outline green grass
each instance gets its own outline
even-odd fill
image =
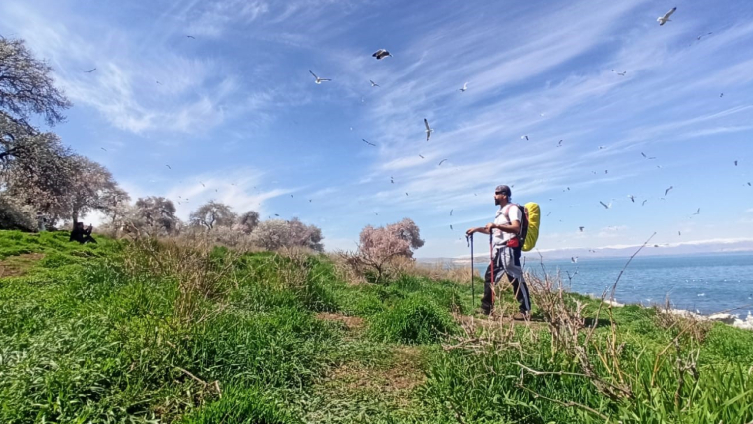
[[[403,275],[382,285],[354,284],[341,280],[333,263],[324,255],[280,255],[267,252],[239,255],[220,247],[208,251],[159,243],[140,244],[99,237],[96,245],[68,243],[68,232],[32,234],[0,230],[0,261],[24,262],[17,275],[0,279],[0,423],[54,422],[291,423],[454,423],[593,423],[606,421],[629,423],[747,423],[753,419],[753,334],[717,323],[697,339],[660,320],[656,311],[632,306],[612,309],[619,349],[616,357],[603,356],[610,350],[612,333],[605,311],[587,353],[596,374],[606,382],[627,382],[633,391],[629,399],[609,398],[592,383],[573,354],[555,348],[546,325],[519,326],[486,344],[446,350],[462,333],[452,314],[473,314],[474,308],[470,285]],[[586,302],[586,316],[593,317],[599,304],[590,299],[573,294],[567,299]],[[681,364],[695,362],[678,390],[677,358]],[[503,293],[502,305],[515,306],[510,291]],[[521,373],[521,365],[547,374]],[[38,253],[44,256],[18,257],[23,253]]]

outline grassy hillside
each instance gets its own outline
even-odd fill
[[[408,272],[383,285],[355,284],[330,257],[297,252],[240,254],[223,248],[149,241],[127,242],[100,238],[97,245],[68,244],[66,233],[27,234],[0,230],[0,423],[54,422],[310,423],[597,423],[747,423],[753,419],[753,333],[716,324],[693,323],[635,306],[608,309],[589,299],[546,289],[548,279],[539,282],[534,321],[526,325],[473,316],[470,284],[432,279]],[[512,295],[503,292],[501,308],[513,308]]]

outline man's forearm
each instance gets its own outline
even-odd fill
[[[485,234],[489,234],[490,232],[484,227],[478,227],[474,229],[474,232],[477,232]]]

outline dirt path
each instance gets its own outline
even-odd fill
[[[0,262],[0,278],[19,276],[24,275],[35,263],[44,258],[44,254],[40,253],[29,253],[9,257],[1,261]]]

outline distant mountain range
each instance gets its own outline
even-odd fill
[[[753,239],[714,239],[709,240],[664,244],[658,244],[650,243],[638,254],[642,256],[656,256],[735,253],[748,252],[753,252]],[[628,257],[634,254],[640,245],[630,246],[609,246],[595,249],[581,248],[575,248],[553,249],[527,252],[523,254],[530,260],[539,260],[539,252],[545,259],[567,259],[573,257],[587,258]],[[419,258],[416,260],[423,263],[446,262],[461,264],[468,263],[470,259],[469,255],[452,258]],[[475,261],[488,261],[489,255],[486,253],[481,255],[475,255]]]

